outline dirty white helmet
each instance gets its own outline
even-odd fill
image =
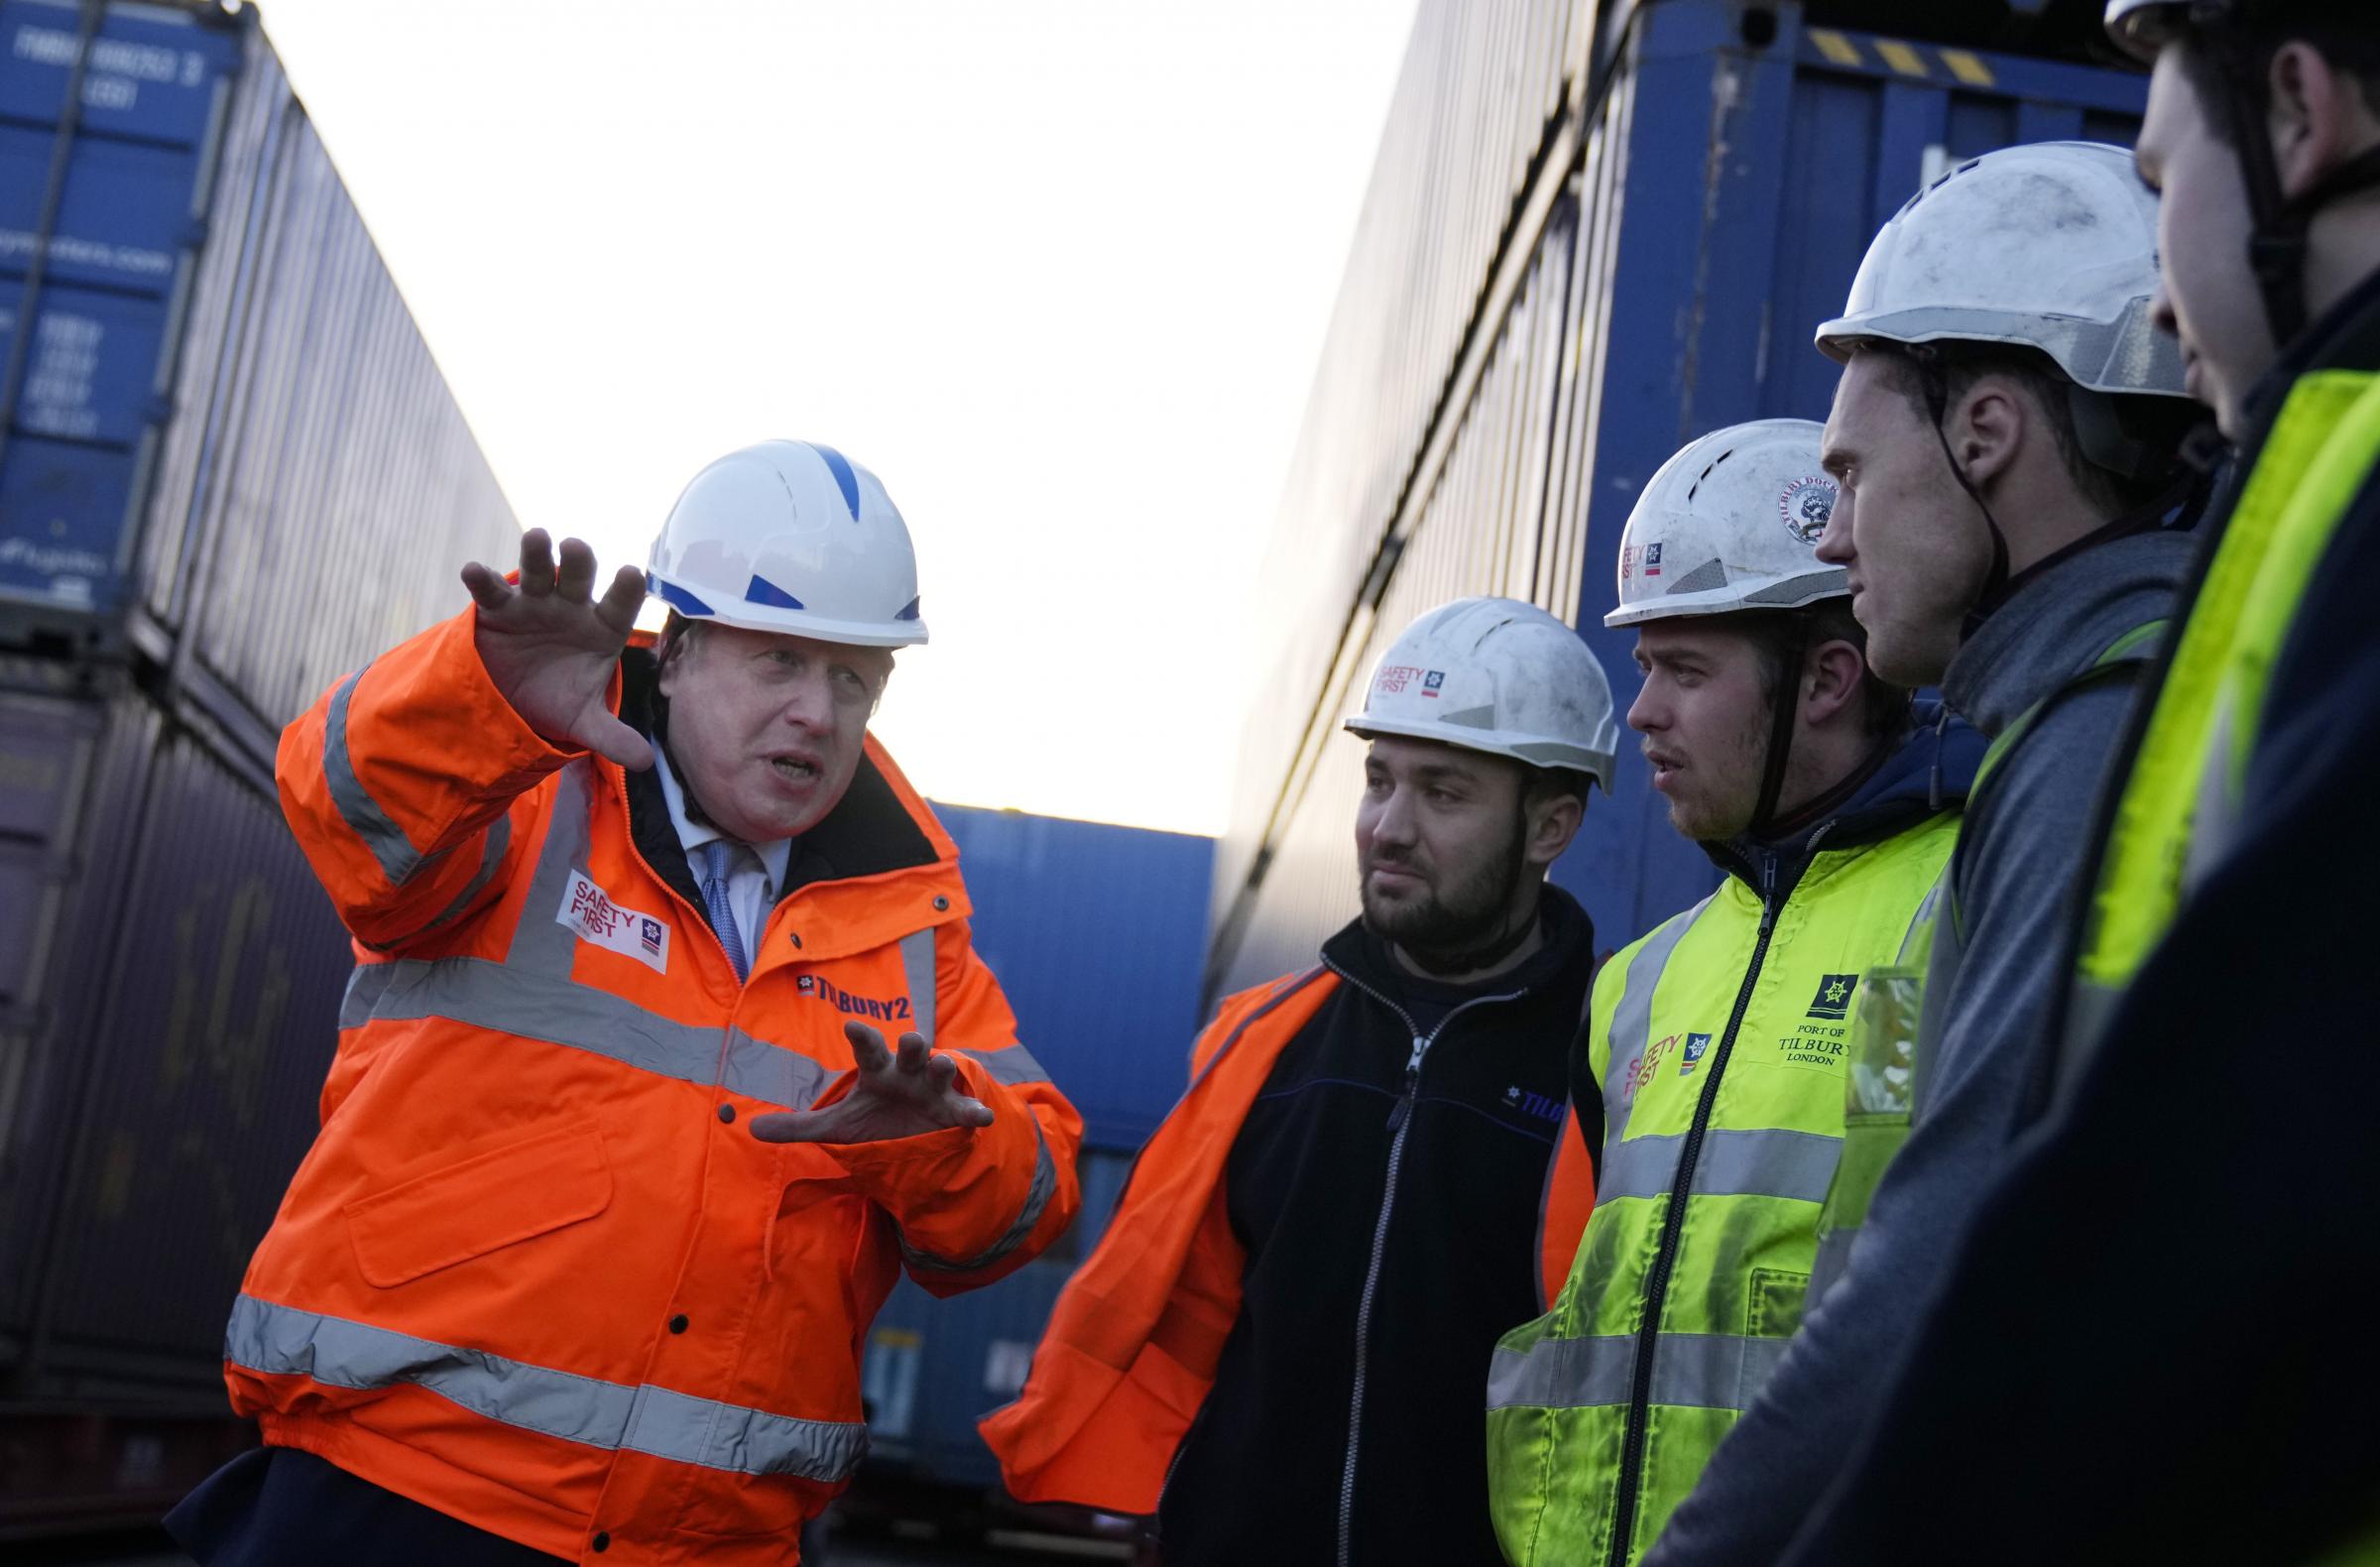
[[[1842,315],[1818,327],[1817,346],[1842,362],[1855,339],[1874,338],[1904,344],[1964,340],[2027,347],[2045,352],[2079,386],[2105,394],[2183,397],[2183,366],[2177,342],[2154,327],[2150,302],[2158,284],[2156,196],[2136,177],[2130,152],[2101,142],[2056,142],[2005,148],[1960,164],[1913,197],[1877,232],[1858,270]]]
[[[1534,767],[1585,772],[1610,792],[1618,734],[1610,688],[1598,662],[1574,629],[1538,607],[1513,599],[1474,596],[1423,613],[1398,637],[1375,667],[1363,710],[1345,722],[1358,735],[1410,737],[1512,759]]]
[[[875,474],[822,444],[774,439],[743,448],[708,464],[681,494],[654,544],[647,575],[649,590],[687,618],[846,645],[892,647],[925,644],[912,544],[903,520]]]
[[[1605,616],[1606,626],[1622,627],[1669,618],[1796,608],[1849,592],[1844,569],[1821,562],[1814,552],[1839,497],[1838,485],[1819,463],[1822,426],[1811,421],[1776,419],[1743,423],[1706,434],[1673,455],[1649,480],[1623,530],[1617,576],[1618,606]]]

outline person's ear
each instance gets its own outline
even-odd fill
[[[1530,869],[1541,873],[1552,865],[1568,847],[1582,824],[1586,803],[1583,795],[1562,793],[1542,799],[1528,810],[1524,858]]]
[[[1835,639],[1809,650],[1804,662],[1800,696],[1802,721],[1813,727],[1822,726],[1858,701],[1864,679],[1871,678],[1860,650],[1848,640]]]
[[[2034,412],[2013,382],[2004,376],[1988,375],[1979,379],[1964,395],[1956,414],[1953,444],[1971,483],[1979,488],[2009,469],[2021,447]]]
[[[2370,143],[2374,131],[2373,110],[2352,75],[2337,68],[2311,44],[2301,40],[2283,44],[2275,53],[2267,71],[2267,128],[2273,142],[2275,169],[2284,196],[2294,198],[2314,188],[2331,170]]]

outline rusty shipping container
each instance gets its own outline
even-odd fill
[[[1419,611],[1462,594],[1498,593],[1533,601],[1581,629],[1624,709],[1638,685],[1628,635],[1605,630],[1619,534],[1639,488],[1675,449],[1701,431],[1759,417],[1825,418],[1837,370],[1809,345],[1816,323],[1838,311],[1869,234],[1923,182],[1958,161],[2011,143],[2080,137],[2128,142],[2146,96],[2142,76],[2086,62],[2096,10],[2077,0],[2014,7],[1991,0],[1921,10],[1872,3],[1777,5],[1722,0],[1488,7],[1424,0],[1280,514],[1263,623],[1279,628],[1261,697],[1249,716],[1218,867],[1206,1000],[1297,968],[1355,908],[1354,822],[1362,745],[1340,731],[1385,644]],[[1625,732],[1615,793],[1595,799],[1555,878],[1583,899],[1608,951],[1709,892],[1718,874],[1697,848],[1676,836]],[[1485,249],[1457,247],[1372,216],[1463,235],[1476,214],[1455,174],[1492,168],[1503,220]],[[1492,161],[1455,126],[1514,136]],[[1423,320],[1462,322],[1449,336],[1413,337]],[[1416,356],[1389,372],[1378,357],[1392,343]],[[1520,84],[1525,113],[1491,113]],[[1935,36],[1875,35],[1878,19]]]

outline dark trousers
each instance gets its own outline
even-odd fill
[[[552,1567],[561,1560],[474,1527],[437,1510],[372,1485],[311,1454],[294,1449],[268,1447],[240,1455],[204,1482],[171,1511],[164,1523],[179,1544],[203,1567]]]

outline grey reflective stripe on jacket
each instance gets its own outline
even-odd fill
[[[572,979],[577,935],[552,917],[590,852],[589,797],[595,783],[591,765],[579,760],[562,769],[528,897],[503,961],[470,957],[408,959],[359,966],[349,981],[338,1021],[342,1030],[380,1020],[443,1019],[606,1056],[632,1068],[707,1087],[724,1088],[775,1108],[801,1110],[811,1107],[834,1074],[807,1055],[737,1028],[683,1024]],[[899,947],[917,1030],[932,1039],[937,1001],[933,927],[903,935]],[[1012,1045],[993,1050],[961,1050],[1008,1086],[1048,1081],[1047,1074],[1023,1047]],[[476,895],[502,858],[510,821],[502,817],[491,832],[481,876],[445,919]]]
[[[1620,1144],[1634,1102],[1625,1072],[1613,1069],[1623,1063],[1638,1060],[1650,1043],[1652,1006],[1657,985],[1677,944],[1712,901],[1714,894],[1660,925],[1640,946],[1625,972],[1623,989],[1609,1027],[1609,1047],[1602,1087],[1605,1105],[1606,1166]]]
[[[1571,1408],[1625,1405],[1629,1400],[1638,1339],[1633,1333],[1573,1339],[1543,1338],[1523,1353],[1498,1348],[1492,1357],[1488,1386],[1488,1411],[1509,1407]],[[1789,1340],[1783,1338],[1665,1332],[1657,1336],[1649,1402],[1658,1405],[1735,1409],[1745,1406],[1782,1358]]]
[[[358,670],[336,686],[327,709],[322,762],[325,784],[342,821],[369,849],[392,887],[405,884],[424,864],[424,857],[371,795],[355,772],[347,738],[347,720],[353,693],[365,670]]]
[[[1031,1235],[1056,1185],[1056,1171],[1037,1119],[1033,1119],[1037,1149],[1035,1169],[1019,1214],[1000,1240],[979,1256],[964,1260],[946,1259],[913,1247],[904,1239],[900,1246],[904,1262],[913,1268],[937,1272],[967,1272],[989,1267],[1014,1252]]]
[[[1706,1131],[1694,1174],[1695,1195],[1759,1195],[1818,1202],[1825,1199],[1841,1152],[1841,1139],[1791,1130],[1712,1128]],[[1659,1197],[1670,1190],[1686,1135],[1664,1134],[1629,1139],[1609,1145],[1597,1190],[1597,1201],[1622,1197]]]
[[[366,1390],[409,1385],[422,1387],[490,1420],[606,1450],[626,1449],[704,1468],[751,1475],[792,1475],[832,1484],[849,1478],[867,1452],[867,1427],[860,1422],[803,1419],[707,1399],[648,1385],[617,1384],[240,1295],[225,1334],[226,1360],[261,1375],[302,1376],[327,1385]]]

